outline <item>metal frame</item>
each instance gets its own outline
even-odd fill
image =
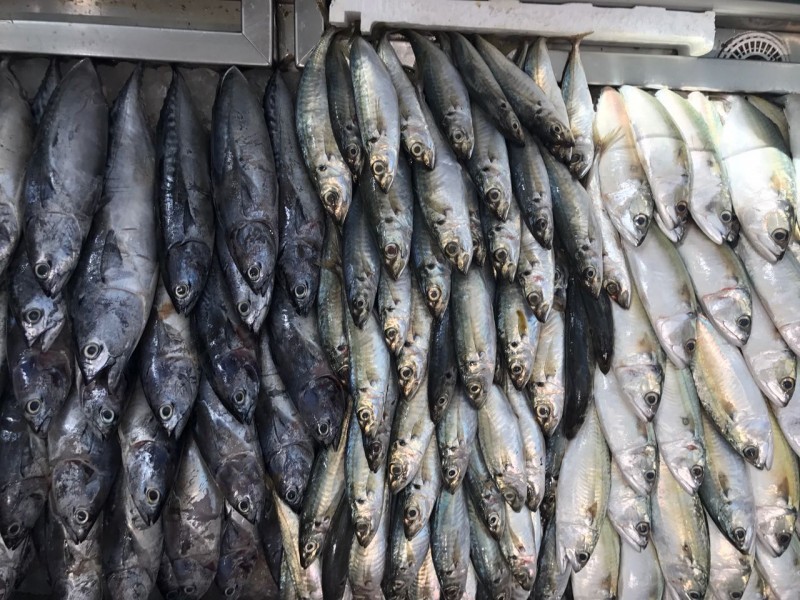
[[[37,3],[20,0],[1,0],[0,5],[0,53],[11,53],[82,56],[200,64],[233,64],[249,66],[268,66],[273,60],[273,0],[241,0],[241,26],[239,31],[206,28],[198,29],[159,25],[152,14],[145,14],[149,8],[136,8],[136,3],[131,10],[143,13],[138,25],[119,24],[119,18],[111,18],[106,15],[67,19],[56,14],[42,16],[33,9]],[[130,10],[125,22],[130,22]]]

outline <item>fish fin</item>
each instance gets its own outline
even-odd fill
[[[595,140],[595,156],[598,157],[603,153],[606,148],[625,137],[627,131],[622,127],[617,127],[606,135]]]
[[[585,38],[593,34],[595,32],[593,31],[584,32],[567,38],[571,43],[574,49],[577,49],[579,46],[581,41]]]
[[[121,253],[116,238],[116,233],[111,229],[106,235],[101,256],[101,267],[100,265],[101,276],[103,276],[110,270],[121,267],[123,264]]]

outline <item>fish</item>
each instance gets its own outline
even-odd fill
[[[444,489],[452,493],[460,486],[467,472],[470,459],[470,450],[475,445],[478,423],[478,414],[469,401],[462,387],[457,385],[452,398],[436,424],[435,433]]]
[[[387,456],[396,413],[397,404],[400,396],[399,389],[395,378],[390,377],[382,414],[375,431],[371,436],[361,436],[368,464],[371,471],[375,472],[385,464]]]
[[[546,322],[547,318],[555,304],[555,257],[552,249],[547,249],[540,245],[526,227],[521,227],[519,259],[516,270],[516,280],[520,287],[527,302],[540,322]]]
[[[214,480],[228,503],[252,524],[262,515],[264,505],[267,500],[267,491],[265,487],[265,468],[255,427],[240,422],[229,413],[214,392],[208,380],[204,378],[201,382],[195,410],[194,432],[198,447]]]
[[[411,483],[422,465],[425,453],[435,433],[435,428],[429,414],[427,398],[427,378],[425,378],[412,396],[404,399],[398,404],[394,418],[388,455],[388,464],[387,468],[388,480],[388,487],[393,495]]]
[[[451,266],[436,243],[422,216],[421,211],[414,210],[414,225],[412,235],[412,260],[421,290],[425,296],[428,307],[435,319],[440,319],[445,311],[449,304],[451,289]]]
[[[363,328],[373,308],[378,289],[382,260],[367,219],[366,209],[367,201],[361,186],[355,195],[342,231],[342,259],[345,294],[349,311],[357,327]]]
[[[320,269],[320,284],[317,296],[317,305],[327,307],[322,311],[317,311],[317,321],[321,345],[330,369],[336,374],[340,383],[345,384],[349,380],[350,362],[350,352],[345,329],[345,310],[343,276],[341,252],[341,234],[329,216],[326,220],[324,247]]]
[[[198,599],[203,597],[212,584],[218,568],[222,537],[224,498],[201,454],[193,433],[188,433],[184,444],[179,468],[162,516],[164,536],[164,551],[174,577],[175,585],[179,591],[180,597],[188,599]]]
[[[527,393],[537,421],[546,437],[550,437],[561,421],[563,415],[565,399],[565,370],[564,317],[562,311],[552,311],[540,329],[531,375],[527,387]]]
[[[268,500],[264,506],[264,512],[257,524],[261,543],[267,565],[270,575],[274,582],[281,580],[281,572],[284,552],[280,529],[280,523],[276,506],[269,495]]]
[[[74,376],[75,362],[72,346],[71,330],[68,325],[62,328],[58,336],[45,351],[43,342],[27,346],[23,329],[12,315],[8,317],[7,332],[8,367],[13,393],[13,401],[23,417],[34,433],[41,437],[46,437],[53,420],[59,413],[69,392]]]
[[[555,513],[558,567],[563,570],[570,566],[575,574],[586,566],[597,544],[608,504],[611,462],[594,405],[590,405],[584,422],[577,434],[568,444],[564,455],[560,471],[571,475],[558,482]]]
[[[618,465],[612,460],[607,516],[607,522],[612,526],[619,536],[624,546],[628,546],[639,552],[648,547],[650,533],[652,522],[651,513],[650,494],[643,494],[633,487],[625,480]]]
[[[382,326],[384,340],[391,353],[396,356],[400,354],[411,324],[412,306],[412,285],[416,287],[417,283],[410,270],[404,270],[396,280],[388,276],[385,266],[380,276],[377,298],[377,308],[380,322]]]
[[[531,377],[534,369],[534,364],[541,328],[530,307],[523,296],[519,287],[513,283],[500,282],[496,289],[494,310],[500,352],[508,376],[518,390],[524,389]]]
[[[534,138],[528,131],[524,129],[525,141],[524,147],[508,146],[509,167],[514,198],[516,198],[524,223],[542,247],[548,250],[552,248],[554,227],[552,198],[547,170],[539,147]]]
[[[499,50],[479,35],[473,37],[474,45],[486,63],[508,99],[511,106],[523,125],[534,133],[542,143],[552,151],[571,149],[574,143],[568,123],[562,119],[544,91],[523,71],[512,62]]]
[[[34,556],[35,549],[31,540],[27,538],[22,545],[15,549],[8,549],[0,540],[0,556],[2,556],[0,567],[0,592],[7,595],[12,592],[18,587],[26,576],[30,568],[30,564]]]
[[[281,286],[277,286],[268,319],[268,332],[271,352],[278,374],[313,438],[323,445],[328,445],[338,438],[343,422],[344,405],[343,390],[337,377],[328,364],[321,340],[317,314],[312,309],[305,318],[296,312],[286,292]]]
[[[616,599],[619,581],[620,561],[620,540],[616,533],[606,519],[601,529],[599,540],[586,566],[579,573],[571,575],[571,580],[573,596],[576,600],[580,598],[612,598]]]
[[[539,551],[537,567],[537,577],[534,583],[533,597],[551,600],[556,600],[563,597],[570,582],[571,568],[563,567],[558,557],[558,545],[555,519],[551,519],[546,527]]]
[[[11,558],[17,559],[14,551],[21,550],[39,518],[45,509],[49,487],[50,468],[49,467],[46,440],[35,434],[29,427],[22,410],[16,405],[12,394],[8,390],[4,396],[2,408],[0,412],[0,446],[3,468],[0,472],[0,536],[5,555],[12,554]],[[5,564],[5,557],[0,563]]]
[[[365,162],[382,191],[388,193],[393,184],[398,164],[400,145],[400,116],[398,99],[393,82],[386,67],[371,44],[358,35],[352,35],[350,42],[350,63],[352,84],[355,95],[356,110],[363,146],[366,151]]]
[[[75,381],[63,408],[53,422],[48,433],[47,445],[51,485],[48,504],[72,543],[79,544],[87,539],[102,511],[103,506],[110,493],[120,465],[120,448],[116,437],[103,438],[94,429],[81,408],[80,401],[82,383],[80,374],[76,374]]]
[[[320,278],[320,265],[322,258],[326,222],[310,178],[305,169],[294,123],[295,106],[293,97],[285,83],[279,70],[275,70],[268,83],[264,97],[264,110],[267,127],[271,139],[278,181],[278,206],[281,214],[278,222],[279,240],[276,276],[285,289],[290,290],[295,307],[302,314],[306,313],[317,296]]]
[[[800,450],[800,417],[797,413],[798,408],[800,408],[800,403],[794,404],[790,399],[789,403],[784,407],[773,404],[772,406],[773,412],[778,422],[779,428],[796,455]],[[793,394],[792,398],[797,395]],[[796,376],[800,374],[796,373]]]
[[[510,379],[506,378],[503,388],[513,411],[519,422],[519,429],[522,437],[527,487],[526,505],[530,511],[537,512],[544,496],[546,471],[545,465],[546,453],[546,444],[545,439],[524,393],[511,384]]]
[[[350,171],[338,147],[329,110],[329,96],[326,80],[327,67],[325,59],[337,30],[330,28],[323,35],[308,57],[301,75],[297,90],[296,101],[296,129],[305,164],[315,186],[319,198],[327,213],[331,215],[339,226],[343,224],[352,199],[352,180]]]
[[[98,75],[90,59],[83,59],[67,72],[53,93],[40,123],[21,188],[26,251],[37,281],[48,296],[55,297],[65,289],[77,265],[81,249],[89,233],[93,218],[100,206],[108,145],[109,111]],[[151,226],[147,231],[155,232]]]
[[[755,500],[749,482],[748,470],[744,461],[717,430],[707,416],[703,415],[704,439],[706,451],[706,466],[704,478],[699,489],[699,495],[710,517],[719,529],[741,553],[751,553],[753,548],[756,535],[755,526]]]
[[[459,372],[469,398],[478,410],[482,407],[490,390],[495,368],[495,359],[497,352],[497,334],[491,307],[492,301],[487,282],[483,274],[475,266],[466,275],[459,272],[453,273],[453,292],[450,305],[452,310],[453,327],[456,356]]]
[[[520,57],[523,71],[529,75],[542,90],[550,101],[562,122],[569,123],[569,117],[564,97],[559,86],[553,67],[547,45],[548,38],[542,36],[537,38],[534,42],[529,44],[527,50]]]
[[[47,69],[40,83],[35,96],[31,104],[34,120],[36,124],[40,123],[45,112],[50,99],[62,77],[62,74],[58,57],[52,57],[49,61]]]
[[[790,136],[789,131],[790,127],[787,116],[784,111],[777,105],[768,99],[752,94],[748,94],[743,97],[768,119],[773,123],[778,130],[786,146],[790,147]]]
[[[398,510],[393,510],[391,516],[387,563],[383,586],[383,591],[386,598],[393,600],[407,597],[407,595],[415,585],[417,578],[430,545],[430,526],[426,523],[417,535],[410,540],[405,537],[403,513]]]
[[[117,430],[120,444],[122,464],[122,473],[127,485],[126,489],[145,526],[149,527],[156,524],[166,501],[178,467],[179,452],[177,439],[170,436],[162,426],[146,400],[141,383],[136,381],[131,400]]]
[[[774,443],[765,400],[748,371],[741,354],[721,337],[704,317],[699,317],[697,332],[697,354],[692,372],[700,403],[734,449],[747,461],[758,469],[771,468],[773,455]]]
[[[426,598],[430,598],[437,600],[441,598],[442,592],[433,561],[430,548],[418,575],[415,588],[410,595],[411,600],[421,600]]]
[[[687,369],[678,369],[668,361],[665,371],[662,400],[653,422],[656,440],[660,454],[675,479],[687,493],[695,494],[703,482],[706,462],[702,420],[699,401],[692,378],[691,372]]]
[[[399,387],[404,399],[413,397],[429,371],[429,357],[434,323],[434,319],[426,305],[425,298],[416,282],[412,280],[410,321],[404,342],[397,356],[395,365]]]
[[[458,369],[455,353],[453,326],[450,311],[446,309],[441,319],[434,321],[429,356],[429,372],[436,373],[438,376],[428,382],[429,402],[430,412],[432,421],[436,424],[440,421],[447,407],[454,396],[457,383]]]
[[[215,220],[211,183],[208,133],[203,125],[187,84],[180,70],[173,68],[171,81],[161,111],[157,129],[156,148],[156,187],[159,246],[162,254],[161,269],[164,284],[176,310],[183,315],[190,314],[201,295],[211,268],[215,237]]]
[[[698,496],[689,494],[681,488],[662,460],[659,466],[657,482],[652,498],[652,511],[653,523],[651,536],[665,580],[665,588],[675,596],[699,600],[705,597],[708,585],[710,562],[708,534],[706,520],[702,505]]]
[[[606,376],[597,368],[594,374],[594,395],[595,405],[600,424],[613,459],[619,467],[622,475],[628,484],[641,494],[650,494],[656,482],[659,458],[655,437],[651,428],[644,422],[638,419],[631,407],[624,400],[614,376]]]
[[[253,335],[241,320],[225,285],[223,274],[218,261],[214,261],[208,280],[200,299],[191,314],[191,324],[201,358],[202,369],[212,385],[216,394],[228,410],[244,423],[251,423],[259,389],[257,357],[255,351],[256,342]],[[279,290],[275,291],[275,303],[279,304]],[[279,314],[278,309],[271,312]]]
[[[389,546],[388,539],[389,525],[391,518],[389,507],[390,498],[389,494],[384,494],[383,500],[384,504],[376,535],[366,547],[358,543],[351,543],[348,570],[348,578],[352,595],[352,598],[370,598],[382,596],[381,585],[385,571]]]
[[[415,161],[421,163],[430,169],[434,169],[436,156],[434,143],[420,105],[420,100],[417,96],[414,86],[407,76],[399,59],[392,46],[388,33],[382,36],[378,44],[377,51],[388,72],[396,91],[399,111],[401,143],[407,154]]]
[[[621,544],[620,551],[620,570],[618,582],[618,600],[636,600],[640,598],[662,598],[664,591],[664,580],[653,543],[639,552],[627,544]]]
[[[601,197],[609,218],[622,239],[630,245],[639,246],[645,238],[654,217],[654,197],[646,173],[637,153],[636,143],[630,120],[622,94],[613,88],[605,87],[599,96],[595,121],[595,135],[597,139],[596,158]]]
[[[260,545],[256,525],[246,520],[236,511],[226,507],[224,518],[218,568],[215,578],[216,585],[226,598],[235,598],[248,597],[245,589],[247,582],[256,574],[257,564],[260,552]]]
[[[447,600],[461,599],[465,591],[470,551],[470,532],[466,501],[463,489],[460,485],[453,493],[444,490],[438,498],[431,520],[431,553],[442,596]]]
[[[768,552],[761,552],[761,545],[756,552],[756,571],[760,576],[762,587],[769,591],[764,593],[764,597],[790,598],[800,583],[797,568],[800,563],[800,545],[796,536],[791,539],[789,549],[777,558],[771,557]]]
[[[335,35],[329,47],[321,58],[320,64],[324,64],[324,75],[317,75],[327,81],[326,92],[332,132],[341,155],[354,177],[358,177],[362,172],[366,156],[358,120],[355,95],[349,62],[350,42],[346,34],[343,32]]]
[[[472,241],[472,258],[477,264],[481,266],[485,263],[487,251],[487,244],[484,233],[481,218],[481,204],[478,197],[478,191],[466,170],[462,168],[462,178],[464,182],[465,196],[469,218]]]
[[[230,67],[220,80],[213,108],[210,157],[212,186],[218,226],[228,247],[238,269],[253,291],[263,295],[273,279],[279,246],[279,225],[278,182],[271,143],[262,108],[247,80],[236,67]]]
[[[113,435],[126,408],[129,399],[128,386],[130,371],[127,376],[123,376],[118,389],[112,389],[109,383],[107,372],[91,382],[84,382],[80,398],[83,411],[95,430],[100,436],[105,438]]]
[[[740,347],[746,345],[752,329],[752,293],[745,268],[732,249],[725,245],[714,244],[697,226],[687,222],[685,237],[677,247],[692,281],[699,302],[704,313],[728,342]]]
[[[499,597],[507,593],[510,588],[513,577],[499,546],[479,514],[472,497],[467,493],[467,505],[470,534],[471,561],[480,585],[486,590],[491,597]],[[501,505],[502,512],[506,512]]]
[[[519,207],[512,196],[510,206],[505,220],[498,219],[489,209],[483,208],[481,218],[495,279],[514,282],[520,258],[520,249],[522,230],[522,224]]]
[[[69,529],[58,517],[54,506],[50,503],[44,529],[45,543],[43,551],[52,587],[52,595],[61,598],[74,598],[78,600],[101,600],[103,586],[102,549],[103,524],[101,518],[94,523],[84,539],[77,543],[71,536]]]
[[[795,206],[797,195],[793,167],[783,140],[774,124],[742,97],[726,96],[722,102],[726,112],[719,145],[720,155],[729,178],[732,204],[744,235],[758,254],[767,262],[774,263],[782,257],[789,243],[796,218]],[[761,199],[757,204],[747,200],[754,195]]]
[[[88,384],[106,370],[111,391],[118,388],[122,375],[147,323],[158,280],[158,267],[154,200],[155,180],[155,151],[144,109],[141,86],[142,69],[138,68],[130,77],[120,93],[112,109],[109,145],[109,161],[106,169],[101,208],[96,216],[87,240],[87,246],[75,270],[69,305],[80,368]],[[61,85],[70,78],[68,73]]]
[[[398,493],[398,504],[395,510],[403,515],[403,529],[407,540],[414,540],[428,523],[436,502],[442,489],[442,473],[439,460],[437,442],[432,436],[423,458],[421,465],[411,483]]]
[[[689,161],[692,183],[688,200],[689,210],[694,221],[702,232],[715,244],[722,244],[724,240],[733,241],[737,236],[738,223],[733,209],[729,179],[721,160],[719,149],[708,126],[702,116],[690,101],[667,89],[660,89],[655,95],[657,100],[664,106],[686,145]]]
[[[325,545],[321,559],[322,563],[328,566],[322,573],[322,579],[323,597],[343,598],[352,596],[349,590],[348,567],[351,547],[353,540],[353,526],[351,522],[349,503],[344,500],[336,511],[333,522],[334,527]]]
[[[151,409],[168,435],[180,439],[190,417],[199,386],[201,361],[190,319],[178,312],[161,278],[158,285],[148,321],[138,346],[140,367],[139,371],[142,389]]]
[[[435,120],[424,115],[433,141],[437,168],[444,148],[437,140],[435,128],[442,128],[451,147],[459,159],[468,160],[473,151],[474,139],[473,126],[468,91],[460,75],[445,53],[424,36],[414,31],[408,31],[403,33],[410,43],[415,56],[419,79],[424,91],[425,99]],[[423,114],[427,107],[421,103]]]
[[[561,82],[561,91],[568,116],[574,144],[570,158],[570,170],[579,179],[585,177],[594,160],[595,150],[593,136],[594,111],[592,98],[584,69],[580,59],[580,42],[591,33],[583,33],[570,38],[571,49]]]
[[[653,230],[637,248],[626,244],[625,249],[628,264],[640,299],[662,348],[669,358],[677,367],[682,368],[692,364],[698,344],[697,337],[697,306],[690,278],[677,250],[660,231]]]
[[[556,232],[564,245],[569,260],[572,266],[580,275],[580,283],[597,299],[603,280],[602,241],[600,226],[592,209],[592,203],[588,193],[573,176],[567,168],[546,151],[542,151],[549,178],[552,198]]]
[[[27,344],[32,347],[38,340],[43,351],[47,351],[61,333],[67,320],[67,303],[63,293],[51,298],[42,289],[37,281],[29,262],[25,248],[21,244],[7,270],[8,278],[8,305],[9,310],[23,330]]]
[[[743,598],[753,569],[753,554],[741,553],[722,533],[709,517],[707,524],[709,539],[710,561],[708,592],[720,598]]]
[[[593,298],[579,287],[588,319],[592,344],[597,365],[603,374],[608,374],[613,358],[614,348],[613,344],[614,336],[614,324],[610,298],[603,288],[597,298]]]
[[[533,588],[537,567],[537,545],[530,512],[527,507],[523,507],[518,513],[514,511],[506,504],[506,525],[503,535],[499,541],[500,550],[506,561],[517,584],[524,590],[529,591]]]
[[[583,295],[580,290],[576,276],[571,275],[567,289],[567,304],[565,318],[564,349],[565,362],[564,371],[572,375],[564,380],[564,404],[563,421],[565,425],[564,432],[569,440],[575,436],[584,420],[586,412],[593,394],[593,388],[597,361],[591,326]]]
[[[19,193],[22,188],[28,161],[34,146],[34,116],[18,81],[9,68],[7,60],[0,63],[0,112],[4,117],[0,126],[0,216],[0,272],[4,272],[11,262],[22,235],[23,225],[23,196]]]

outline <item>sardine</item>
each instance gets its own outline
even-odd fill
[[[358,121],[355,96],[349,62],[350,40],[346,32],[341,32],[335,37],[322,60],[324,64],[324,79],[327,83],[326,89],[332,132],[341,155],[354,177],[358,177],[362,172],[366,156]]]
[[[446,490],[452,493],[460,486],[466,474],[470,458],[470,449],[474,446],[477,434],[478,420],[477,411],[473,408],[461,386],[456,386],[454,394],[443,413],[441,419],[436,425],[436,439],[444,486]]]
[[[517,389],[524,389],[532,375],[539,337],[540,325],[523,296],[519,287],[513,283],[501,282],[496,290],[495,307],[498,340],[505,367],[512,382]]]
[[[366,211],[367,197],[360,186],[355,194],[342,231],[342,255],[344,290],[350,314],[359,328],[363,327],[372,310],[377,293],[381,268],[381,258],[368,222]]]
[[[527,591],[533,588],[537,566],[537,547],[530,510],[525,506],[518,512],[513,511],[510,507],[506,505],[506,525],[502,536],[499,541],[500,550],[508,565],[517,584]]]
[[[536,83],[546,95],[553,105],[556,112],[563,122],[569,123],[569,117],[563,96],[556,77],[548,50],[546,37],[538,37],[520,57],[522,63],[521,67]]]
[[[618,600],[637,600],[644,598],[658,599],[663,597],[664,589],[664,580],[653,543],[641,551],[637,551],[632,547],[626,544],[622,544],[620,550],[620,571],[618,585]]]
[[[398,496],[397,512],[401,512],[403,516],[403,525],[406,538],[410,540],[416,538],[428,523],[436,502],[442,490],[442,475],[437,448],[437,442],[432,437],[420,467],[410,485],[406,486]]]
[[[419,470],[424,460],[424,455],[434,435],[435,429],[434,425],[430,418],[428,406],[427,376],[422,382],[412,396],[402,400],[397,407],[394,419],[388,455],[388,484],[390,491],[394,494],[411,483]]]
[[[358,543],[363,546],[368,546],[373,539],[378,529],[382,514],[386,489],[386,470],[383,464],[375,473],[370,470],[363,447],[358,420],[354,410],[350,421],[346,452],[345,472],[346,490],[350,508],[351,518],[355,530]]]
[[[511,282],[515,281],[520,255],[520,244],[523,224],[521,220],[520,211],[513,195],[510,199],[510,206],[505,220],[500,219],[486,208],[483,209],[481,217],[495,279]]]
[[[800,583],[800,575],[798,575],[798,567],[800,567],[800,541],[795,535],[791,540],[789,547],[780,557],[776,558],[771,557],[768,552],[763,552],[761,545],[756,552],[756,568],[762,579],[762,585],[769,591],[763,594],[766,598],[791,598],[796,592]]]
[[[545,600],[561,600],[570,582],[571,569],[569,565],[563,566],[558,555],[558,547],[556,522],[553,518],[547,525],[538,554],[537,575],[533,591],[533,597]]]
[[[753,569],[753,554],[742,553],[726,538],[709,517],[707,524],[709,536],[710,562],[708,592],[719,598],[743,598]]]
[[[549,437],[561,421],[563,415],[565,398],[564,317],[562,311],[552,311],[540,329],[533,367],[527,390],[537,420],[545,435]]]
[[[431,520],[431,552],[435,569],[441,588],[442,596],[447,600],[459,600],[465,593],[470,550],[470,532],[466,501],[463,489],[460,485],[453,494],[443,490],[438,499]]]
[[[344,290],[341,245],[341,236],[333,220],[329,216],[326,220],[326,230],[320,274],[320,284],[317,297],[317,304],[327,308],[317,312],[318,327],[321,344],[330,369],[337,375],[340,382],[344,385],[349,380],[350,364],[350,349],[348,345],[345,328],[346,318],[345,311],[348,310],[344,301]]]
[[[607,519],[622,540],[624,545],[629,546],[639,552],[648,546],[650,532],[652,524],[650,494],[643,494],[632,487],[624,478],[620,469],[614,461],[612,461],[610,487],[607,514]]]
[[[385,493],[383,499],[384,504],[376,534],[368,545],[363,546],[355,540],[350,544],[350,555],[348,569],[348,580],[353,600],[367,600],[371,598],[382,597],[381,586],[385,571],[387,561],[389,524],[391,519],[389,503],[391,499],[389,494]]]
[[[486,528],[489,535],[496,540],[500,539],[504,532],[506,520],[505,500],[495,484],[493,476],[490,472],[483,457],[480,447],[476,444],[472,446],[470,454],[467,472],[464,480],[465,490],[477,516]]]
[[[547,170],[540,149],[533,136],[525,129],[525,147],[508,146],[508,151],[512,188],[519,207],[524,224],[543,248],[548,249],[552,248],[553,233],[554,229],[552,198]]]
[[[497,542],[493,537],[481,517],[473,499],[467,493],[467,504],[470,534],[471,560],[479,582],[491,598],[505,597],[509,590],[513,576]],[[501,505],[501,510],[504,514],[505,510]]]
[[[593,137],[594,111],[592,98],[584,69],[580,59],[579,47],[582,40],[592,33],[584,33],[572,37],[570,54],[561,80],[561,90],[569,119],[569,123],[574,143],[570,159],[570,169],[577,178],[581,179],[586,175],[594,160],[595,149]]]
[[[564,432],[568,439],[572,439],[581,427],[592,396],[597,361],[589,317],[577,277],[571,275],[567,289],[567,301],[564,338],[565,372],[571,375],[565,378],[564,389]]]
[[[483,266],[485,262],[487,253],[487,243],[485,237],[481,216],[481,209],[482,205],[479,201],[478,196],[478,191],[466,170],[462,168],[462,178],[464,182],[465,190],[465,199],[469,216],[472,241],[472,259],[478,265]]]
[[[510,203],[513,201],[509,160],[509,155],[502,135],[490,120],[490,116],[479,106],[473,102],[472,109],[475,137],[475,144],[472,155],[467,162],[467,170],[479,192],[484,205],[501,221],[506,221]]]
[[[620,565],[620,541],[618,535],[606,519],[602,527],[596,547],[585,567],[578,573],[572,575],[571,580],[573,596],[575,600],[586,599],[617,599]]]
[[[281,578],[282,589],[286,590],[289,586],[289,581],[294,589],[295,598],[306,598],[310,600],[322,600],[322,568],[319,560],[307,568],[303,568],[299,562],[299,553],[297,541],[299,529],[299,518],[279,497],[273,496],[277,510],[280,526],[280,534],[284,548],[284,564],[288,571],[289,579],[285,584],[283,578]]]
[[[519,261],[516,270],[516,280],[522,289],[523,294],[527,302],[540,322],[546,322],[551,311],[555,304],[555,257],[552,249],[545,249],[524,225],[521,229]]]
[[[431,417],[434,423],[438,423],[451,400],[454,396],[458,377],[458,369],[455,351],[453,325],[450,311],[446,309],[441,319],[434,321],[429,359],[429,371],[438,375],[428,382],[429,402]]]
[[[397,380],[404,399],[412,397],[428,373],[429,356],[434,320],[426,305],[425,299],[416,281],[413,277],[411,293],[411,318],[404,342],[397,357],[396,364]]]

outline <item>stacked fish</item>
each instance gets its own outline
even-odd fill
[[[5,272],[0,307],[3,403],[0,407],[0,595],[11,594],[36,552],[47,566],[56,598],[147,598],[156,586],[166,598],[201,598],[214,587],[228,598],[563,598],[795,598],[800,585],[800,541],[795,532],[800,494],[800,401],[794,401],[800,322],[793,314],[800,287],[794,156],[800,156],[800,100],[787,97],[785,112],[760,98],[603,89],[594,109],[576,38],[559,88],[544,38],[520,48],[513,61],[480,36],[403,34],[413,49],[417,70],[410,78],[386,35],[373,45],[357,35],[329,30],[311,53],[294,96],[279,70],[272,73],[261,103],[251,83],[234,67],[221,77],[208,136],[181,73],[175,69],[153,140],[143,107],[141,68],[136,68],[110,110],[91,61],[79,61],[62,79],[54,61],[30,105],[4,62],[0,66],[0,271]]]

